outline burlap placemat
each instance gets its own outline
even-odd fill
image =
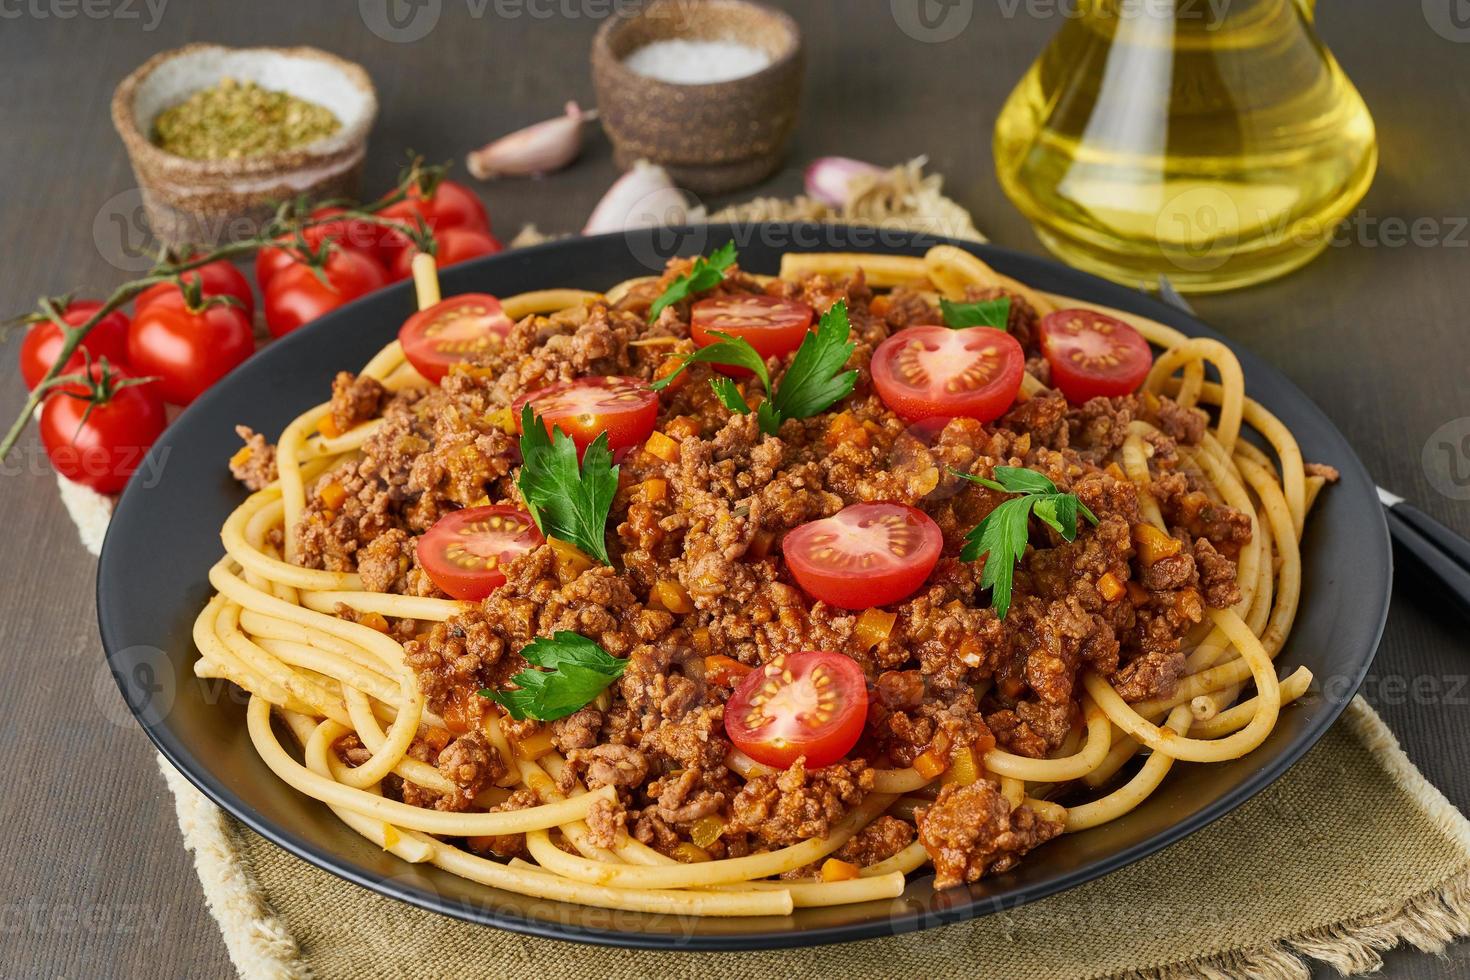
[[[1432,953],[1470,933],[1470,822],[1417,771],[1369,705],[1356,699],[1340,723],[1284,778],[1229,816],[1151,858],[1050,899],[974,921],[902,936],[805,950],[728,954],[658,953],[579,946],[470,925],[378,896],[295,858],[223,814],[160,757],[159,764],[175,799],[179,825],[233,962],[243,978],[361,978],[540,975],[553,968],[559,978],[702,980],[714,975],[751,978],[891,976],[1151,980],[1283,980],[1308,977],[1307,959],[1324,961],[1346,974],[1370,972],[1381,964],[1379,952],[1405,942]],[[914,162],[871,184],[840,212],[806,200],[758,199],[708,216],[719,221],[810,219],[881,224],[982,240],[964,209],[942,195],[941,181]],[[61,483],[62,495],[87,547],[97,550],[110,502]],[[517,245],[546,237],[529,228]]]

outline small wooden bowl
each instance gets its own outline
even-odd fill
[[[702,0],[691,14],[689,0],[655,0],[632,13],[611,18],[597,31],[590,56],[601,121],[613,144],[617,163],[626,169],[641,158],[664,166],[679,185],[699,193],[717,193],[744,187],[763,179],[777,168],[796,121],[804,64],[801,36],[795,21],[787,14],[748,0]],[[623,59],[640,47],[656,40],[732,40],[763,49],[772,63],[752,75],[708,84],[675,84],[640,75],[625,65]]]
[[[276,204],[302,194],[318,197],[355,196],[369,131],[377,113],[377,99],[370,77],[359,65],[313,48],[234,48],[205,44],[193,44],[154,56],[120,83],[110,106],[114,125],[126,146],[153,232],[163,243],[211,245],[255,235]],[[329,108],[343,124],[335,134],[280,153],[221,160],[197,160],[170,154],[151,142],[152,124],[159,113],[227,77],[286,92]]]

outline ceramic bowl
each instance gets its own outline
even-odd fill
[[[592,71],[602,123],[613,144],[617,162],[625,168],[642,158],[665,167],[680,186],[700,193],[716,193],[744,187],[763,179],[777,168],[797,118],[804,63],[800,30],[788,14],[745,0],[706,0],[694,6],[686,0],[655,0],[628,14],[611,18],[598,30],[591,53]],[[623,60],[648,42],[674,39],[738,41],[764,50],[771,64],[748,76],[705,84],[675,84],[635,73]]]
[[[303,194],[318,197],[355,196],[368,134],[377,113],[377,98],[369,75],[358,65],[314,48],[233,48],[204,44],[194,44],[156,55],[128,76],[116,89],[111,109],[114,125],[125,143],[153,232],[163,243],[212,245],[253,235],[281,201]],[[159,113],[227,77],[281,91],[326,107],[338,117],[342,127],[331,136],[279,153],[225,160],[195,160],[168,153],[151,141],[153,122]]]

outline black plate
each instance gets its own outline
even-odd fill
[[[259,760],[248,739],[240,693],[227,684],[194,679],[190,625],[209,595],[205,572],[220,555],[219,527],[244,495],[225,470],[237,422],[274,436],[305,407],[325,400],[334,372],[358,367],[389,340],[413,307],[411,289],[406,283],[359,300],[263,351],[198,401],[167,431],[153,451],[160,478],[133,481],[115,510],[99,564],[97,605],[104,648],[127,702],[158,749],[204,794],[258,832],[307,861],[380,893],[459,918],[539,935],[621,946],[698,949],[747,949],[812,945],[906,932],[1010,908],[1085,882],[1142,858],[1227,813],[1276,779],[1322,736],[1357,689],[1372,660],[1386,615],[1391,577],[1389,537],[1371,481],[1345,439],[1318,408],[1276,370],[1237,346],[1251,393],[1292,427],[1308,459],[1336,465],[1343,479],[1324,493],[1308,524],[1303,546],[1305,587],[1295,630],[1279,659],[1283,672],[1305,663],[1317,675],[1316,694],[1286,709],[1269,739],[1248,757],[1226,764],[1180,766],[1140,808],[1116,822],[1044,845],[1013,871],[968,888],[933,893],[927,876],[914,879],[899,899],[846,907],[802,910],[787,918],[699,919],[618,912],[529,899],[487,888],[430,867],[408,865],[365,842],[320,805],[285,786]],[[444,293],[482,291],[502,295],[563,285],[597,289],[656,270],[668,254],[694,254],[734,236],[747,271],[775,273],[783,251],[832,250],[920,254],[943,238],[799,224],[682,229],[574,239],[513,252],[445,270]],[[1220,337],[1202,323],[1135,292],[1041,259],[991,247],[952,241],[1035,287],[1135,311],[1193,334]]]

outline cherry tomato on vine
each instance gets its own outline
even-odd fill
[[[803,756],[808,770],[838,762],[853,748],[865,727],[868,703],[865,676],[854,660],[836,652],[812,651],[784,654],[746,675],[737,685],[725,707],[725,728],[734,745],[757,762],[783,770]]]
[[[985,423],[996,419],[1008,410],[1018,393],[1024,371],[1025,356],[1019,343],[1008,333],[983,326],[960,329],[926,325],[904,328],[881,343],[872,356],[870,368],[877,391],[887,407],[911,422],[936,417],[971,417]]]
[[[157,376],[156,389],[165,402],[186,406],[255,351],[254,334],[249,320],[239,307],[223,303],[209,304],[191,310],[177,291],[173,295],[161,297],[139,310],[128,331],[128,365],[137,376]]]
[[[944,538],[937,524],[920,510],[900,503],[880,502],[849,505],[830,517],[802,524],[786,534],[781,545],[787,565],[802,588],[812,596],[831,605],[856,610],[899,602],[916,592],[932,572],[940,556]]]
[[[1148,375],[1153,359],[1149,344],[1135,328],[1118,319],[1092,310],[1068,309],[1049,313],[1040,323],[1040,346],[1051,368],[1052,379],[1069,401],[1080,404],[1094,397],[1115,397],[1133,393]]]
[[[255,298],[248,281],[242,272],[228,260],[220,259],[185,273],[180,277],[186,282],[200,282],[204,297],[219,296],[232,296],[238,301],[247,321],[253,321],[255,306]],[[178,285],[170,281],[150,286],[135,298],[135,315],[160,297],[177,296],[180,292]]]
[[[361,296],[385,285],[383,269],[369,257],[350,249],[334,248],[325,263],[324,270],[327,282],[323,283],[310,266],[302,262],[295,262],[278,271],[272,278],[264,297],[265,316],[268,329],[273,336],[280,337]]]
[[[529,513],[508,506],[486,506],[462,509],[443,515],[416,543],[417,558],[436,586],[455,599],[476,601],[483,599],[506,581],[502,565],[516,556],[538,547],[545,542]]]
[[[416,184],[410,186],[405,199],[383,208],[379,213],[382,217],[402,222],[412,227],[420,222],[435,233],[451,228],[462,228],[489,233],[491,226],[487,212],[475,193],[464,185],[448,180],[441,180],[432,196],[425,198]],[[402,235],[387,229],[379,242],[379,257],[390,269],[401,253],[412,244]]]
[[[129,319],[121,310],[114,310],[105,316],[87,335],[62,368],[62,374],[80,370],[86,359],[80,349],[85,348],[94,363],[105,356],[114,366],[125,366],[127,362],[127,335]],[[19,351],[20,371],[28,389],[34,389],[58,357],[65,341],[62,331],[55,323],[43,318],[29,326]],[[61,312],[61,318],[71,326],[81,326],[102,306],[101,302],[90,300],[72,300]]]
[[[692,307],[690,333],[695,344],[703,348],[720,340],[713,333],[724,333],[746,340],[763,359],[786,354],[797,349],[808,332],[815,316],[813,308],[804,302],[763,295],[714,297],[696,302]],[[751,373],[742,368],[716,364],[714,370],[734,377],[747,376]]]
[[[500,346],[513,324],[496,298],[487,294],[462,294],[444,300],[411,316],[400,329],[399,339],[408,360],[421,375],[436,384],[444,378],[453,364],[469,361]]]
[[[42,407],[39,425],[42,442],[53,467],[63,476],[105,494],[120,493],[166,425],[165,411],[154,382],[120,385],[131,376],[109,365],[105,371],[100,363],[90,366],[90,384],[68,384],[48,391]]]
[[[332,241],[341,248],[358,252],[376,262],[378,245],[383,230],[378,226],[360,219],[345,219],[304,228],[300,234],[310,249],[317,250],[324,241]],[[263,292],[277,273],[302,257],[295,249],[290,247],[264,246],[256,253],[255,270],[257,285]],[[345,212],[341,207],[317,208],[311,212],[311,219],[320,219]],[[295,236],[283,236],[278,240],[291,245],[295,240]]]
[[[659,403],[657,393],[645,382],[636,378],[612,376],[608,377],[592,376],[555,384],[526,394],[515,400],[512,407],[518,430],[521,424],[522,408],[528,404],[543,421],[548,431],[559,429],[573,439],[580,457],[601,432],[607,432],[609,448],[614,452],[642,444],[652,432],[657,420]]]
[[[437,246],[435,258],[438,269],[481,256],[498,253],[503,247],[499,240],[489,232],[461,227],[452,227],[434,231],[434,236]],[[418,252],[418,248],[404,248],[397,253],[393,261],[392,274],[395,281],[409,277],[412,273],[411,266],[413,258]]]

